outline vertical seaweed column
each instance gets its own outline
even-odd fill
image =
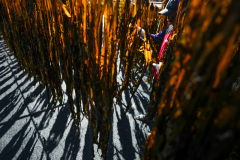
[[[99,148],[102,149],[102,155],[105,159],[110,132],[113,103],[115,97],[119,98],[124,91],[133,82],[133,95],[140,83],[148,65],[142,53],[139,49],[140,45],[144,45],[138,36],[136,26],[132,32],[129,28],[129,23],[141,25],[146,24],[145,19],[141,17],[141,9],[146,4],[138,2],[133,6],[130,2],[130,0],[124,1],[117,0],[114,2],[110,0],[94,0],[90,2],[86,0],[38,0],[34,1],[24,0],[0,0],[1,14],[1,33],[3,34],[7,44],[14,53],[23,69],[25,70],[29,77],[34,76],[35,83],[39,81],[41,89],[45,88],[50,103],[51,98],[55,105],[59,101],[61,107],[63,100],[63,88],[66,88],[66,92],[71,113],[71,120],[74,120],[74,124],[78,128],[83,116],[89,118],[89,124],[92,130],[93,143],[97,143]],[[121,65],[119,68],[124,70],[124,78],[122,87],[117,93],[117,86],[116,79],[117,57],[120,57]],[[145,7],[143,14],[150,13],[150,7]],[[153,27],[153,16],[150,15],[148,21]],[[153,10],[153,15],[157,15],[157,10]],[[141,77],[135,78],[141,72]],[[74,102],[74,92],[77,97]],[[138,68],[136,72],[135,68]]]

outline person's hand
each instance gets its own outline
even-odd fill
[[[144,40],[145,32],[145,30],[138,26],[137,25],[136,23],[137,31],[137,32],[141,39]],[[135,28],[134,25],[133,26],[130,22],[129,27],[130,28]]]
[[[159,64],[153,63],[154,68],[155,66],[157,70],[157,73],[159,73],[159,70],[162,66],[163,65],[162,62],[157,63]]]
[[[129,28],[135,28],[136,26],[137,28],[137,24],[136,23],[135,27],[133,27],[135,26],[130,23],[129,24]],[[139,26],[137,31],[139,32],[142,28],[140,27]]]

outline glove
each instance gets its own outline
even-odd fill
[[[161,68],[163,64],[161,63],[163,62],[159,62],[159,64],[153,63],[153,66],[156,68],[157,72],[158,74],[159,72],[160,66]]]
[[[138,34],[142,40],[144,40],[145,32],[145,30],[140,27],[138,27],[137,30]],[[129,27],[130,28],[134,28],[130,22]],[[137,23],[136,26],[137,28]]]

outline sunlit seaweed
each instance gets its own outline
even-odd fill
[[[78,1],[74,0],[0,0],[1,17],[0,28],[1,33],[10,49],[14,54],[22,68],[29,78],[33,75],[34,81],[40,83],[41,90],[45,88],[49,101],[52,94],[55,107],[58,101],[62,106],[63,100],[63,93],[62,82],[64,81],[66,85],[66,92],[71,113],[71,118],[74,122],[77,129],[84,116],[88,116],[89,124],[92,130],[93,143],[98,143],[98,147],[102,150],[102,156],[106,157],[107,146],[111,127],[111,116],[114,105],[114,98],[119,98],[121,94],[130,84],[130,82],[134,82],[133,94],[135,93],[139,85],[148,65],[152,62],[152,58],[148,54],[148,59],[145,64],[144,54],[139,49],[144,44],[137,35],[136,29],[132,32],[129,27],[129,23],[147,28],[153,33],[157,32],[157,25],[160,17],[156,15],[159,9],[151,5],[138,1],[134,5],[130,1],[90,0],[92,1],[82,0]],[[119,69],[124,71],[125,75],[121,89],[117,90],[117,84],[116,80],[117,72],[117,57],[120,57],[120,64]],[[142,71],[140,78],[136,79],[135,76],[140,72],[135,72],[135,68]],[[74,103],[73,92],[77,96]],[[151,45],[156,51],[157,46]]]
[[[96,0],[61,0],[0,0],[0,31],[10,49],[29,78],[33,75],[35,83],[39,81],[41,89],[45,88],[49,101],[52,94],[55,107],[58,101],[62,106],[63,96],[62,81],[66,83],[66,91],[72,119],[77,129],[84,116],[88,117],[89,125],[92,130],[93,143],[97,143],[102,151],[102,155],[105,159],[111,126],[111,111],[123,92],[133,83],[132,95],[136,92],[144,74],[149,66],[150,73],[147,81],[150,82],[153,77],[153,67],[149,64],[159,61],[157,54],[161,44],[155,46],[147,35],[144,43],[140,40],[135,25],[140,26],[145,29],[147,33],[156,33],[162,30],[168,23],[165,16],[157,15],[158,9],[147,1],[137,0],[134,5],[128,0],[124,1]],[[240,29],[238,9],[239,4],[237,0],[224,1],[180,0],[176,21],[174,25],[174,32],[167,47],[162,60],[164,65],[160,72],[153,99],[149,108],[148,119],[152,112],[157,112],[156,122],[151,134],[146,143],[144,159],[149,159],[168,155],[177,156],[181,153],[187,153],[193,155],[198,152],[195,146],[206,147],[208,140],[230,129],[239,130],[240,124],[237,116],[239,112],[239,90],[230,93],[231,85],[239,74],[239,41]],[[122,86],[117,90],[117,67],[124,72]],[[180,145],[171,150],[171,146],[176,140]],[[129,109],[129,102],[125,107],[125,114]],[[118,56],[120,61],[120,66],[116,66]],[[188,142],[190,138],[194,139],[189,146]],[[74,102],[73,92],[77,96]],[[167,0],[162,3],[166,6]],[[141,76],[137,78],[141,70]],[[207,141],[204,137],[207,133]],[[191,151],[187,149],[190,145]],[[129,27],[130,23],[133,27]]]

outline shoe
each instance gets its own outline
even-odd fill
[[[138,115],[134,117],[134,119],[143,121],[144,120],[146,119],[146,115]]]
[[[134,110],[136,109],[136,105],[134,103],[132,106],[131,104],[131,109]]]

